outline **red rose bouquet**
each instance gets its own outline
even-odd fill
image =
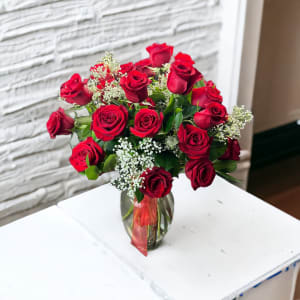
[[[228,173],[235,171],[240,152],[238,141],[240,131],[253,115],[243,107],[235,107],[230,115],[222,103],[222,97],[220,92],[212,81],[206,81],[201,73],[195,68],[195,63],[188,54],[179,53],[173,58],[173,47],[165,44],[152,44],[146,48],[150,57],[134,63],[132,62],[120,65],[109,52],[100,62],[90,68],[89,78],[83,80],[79,74],[75,74],[61,86],[60,99],[72,105],[65,111],[61,108],[51,114],[47,126],[51,138],[61,135],[70,134],[78,143],[72,150],[70,161],[75,170],[93,181],[105,172],[118,171],[118,176],[112,180],[112,184],[125,193],[128,198],[132,199],[123,216],[124,220],[130,220],[127,230],[132,238],[132,243],[145,254],[150,247],[151,238],[156,243],[166,232],[168,225],[172,219],[172,202],[170,198],[173,178],[183,171],[190,180],[193,189],[209,186],[217,174],[229,180],[235,180]],[[167,201],[159,200],[170,197]]]

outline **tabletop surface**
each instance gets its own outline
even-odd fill
[[[175,211],[173,223],[168,234],[158,249],[149,252],[148,257],[144,257],[132,246],[121,221],[120,212],[120,192],[110,185],[105,185],[62,202],[53,207],[0,228],[0,300],[29,299],[90,299],[170,299],[178,300],[189,299],[203,299],[210,300],[231,299],[300,258],[300,222],[266,203],[217,177],[210,187],[193,191],[188,180],[183,176],[173,182],[173,192],[175,200]]]

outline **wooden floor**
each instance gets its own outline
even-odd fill
[[[282,160],[264,167],[253,170],[251,170],[249,176],[248,191],[253,194],[263,199],[278,208],[299,219],[300,221],[300,155],[294,157]],[[300,274],[299,272],[297,283],[296,285],[295,300],[300,300]]]
[[[264,167],[259,168],[250,171],[249,177],[248,190],[251,193],[263,199],[278,208],[299,219],[300,221],[300,154],[297,156],[282,160]]]

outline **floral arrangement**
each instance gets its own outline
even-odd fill
[[[252,118],[252,114],[242,107],[234,107],[231,116],[222,104],[222,96],[212,81],[206,81],[201,73],[194,67],[195,63],[188,54],[178,53],[170,64],[174,48],[165,44],[154,44],[146,48],[150,56],[134,64],[130,62],[121,66],[114,58],[111,53],[107,53],[100,62],[90,68],[90,78],[82,80],[79,74],[75,74],[61,86],[60,98],[73,106],[66,112],[61,108],[52,113],[47,123],[47,128],[51,138],[61,135],[73,134],[77,136],[79,143],[73,148],[70,162],[75,170],[93,180],[103,173],[115,170],[119,172],[119,177],[112,182],[117,188],[137,197],[140,202],[145,194],[154,197],[163,197],[171,191],[172,178],[184,170],[194,189],[211,185],[216,173],[230,180],[235,180],[227,174],[235,170],[240,151],[239,143],[240,131]],[[83,111],[84,115],[77,113]]]
[[[195,63],[189,55],[180,52],[173,57],[173,46],[155,43],[146,49],[150,56],[135,63],[118,64],[111,53],[107,53],[98,63],[91,67],[89,78],[82,80],[79,74],[75,74],[60,87],[60,99],[71,105],[67,110],[61,108],[52,113],[47,123],[47,128],[51,138],[61,135],[72,135],[72,141],[78,144],[73,148],[70,162],[77,172],[94,181],[104,172],[117,171],[120,175],[111,182],[115,186],[141,202],[145,195],[154,198],[164,197],[171,191],[173,178],[183,171],[190,180],[193,189],[210,186],[217,174],[229,180],[235,181],[228,173],[234,171],[240,154],[239,138],[241,129],[252,119],[252,114],[243,107],[234,107],[230,115],[222,103],[222,95],[213,82],[205,80],[203,76],[195,67]]]

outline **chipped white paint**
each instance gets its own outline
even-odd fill
[[[145,56],[144,47],[155,41],[165,41],[175,46],[177,51],[184,50],[194,57],[200,70],[211,79],[216,79],[216,58],[218,53],[221,22],[219,1],[215,0],[164,0],[113,0],[94,1],[78,0],[1,0],[0,8],[0,121],[0,218],[46,203],[50,203],[63,199],[81,191],[102,184],[104,179],[93,182],[89,182],[79,175],[69,166],[68,159],[70,152],[68,145],[68,137],[59,137],[55,140],[50,140],[45,128],[45,124],[50,113],[58,108],[59,104],[56,100],[58,88],[72,73],[77,72],[87,76],[88,67],[104,54],[104,50],[113,50],[118,58],[123,62],[130,60],[135,61]]]

